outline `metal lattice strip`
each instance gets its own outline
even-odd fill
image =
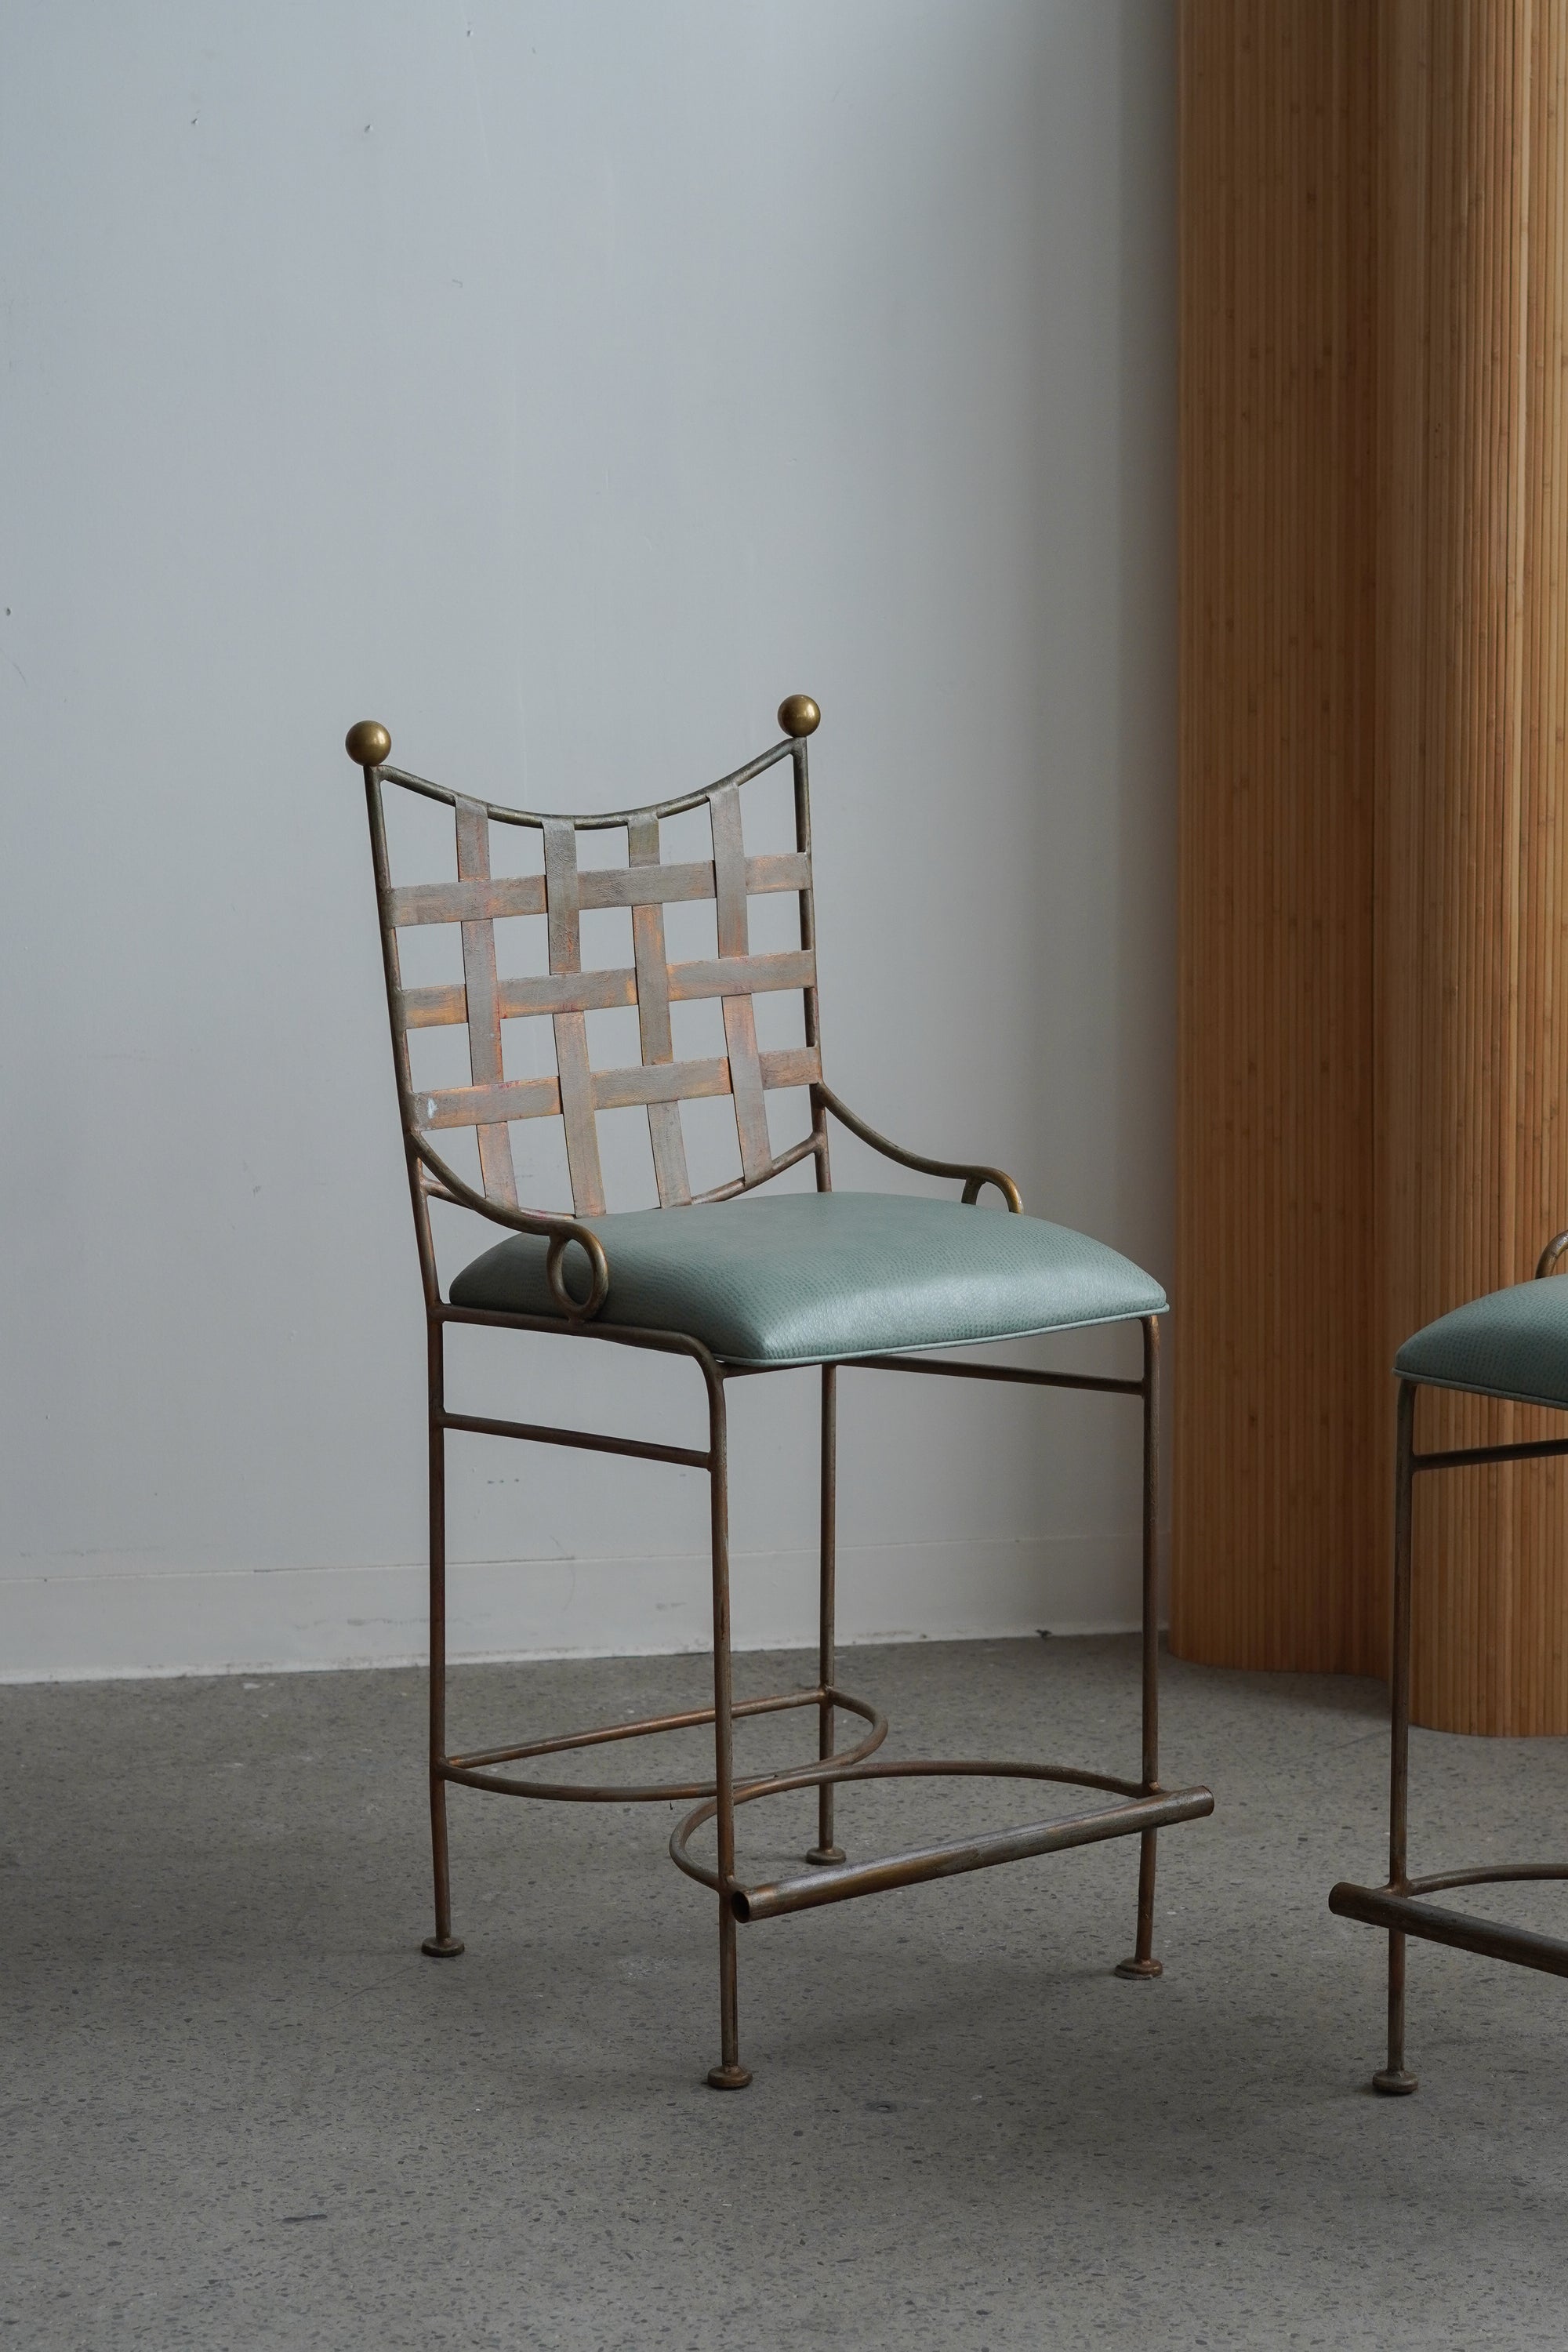
[[[738,1138],[743,1173],[748,1182],[759,1181],[771,1170],[773,1157],[766,1116],[751,992],[724,993],[723,1014]],[[738,786],[721,785],[710,798],[716,887],[719,961],[743,964],[750,962],[745,865]]]
[[[642,1059],[645,1066],[674,1065],[669,1006],[668,973],[662,901],[634,900],[632,917]],[[660,1206],[689,1202],[690,1189],[678,1100],[648,1101],[647,1111],[650,1142]],[[659,863],[659,821],[656,814],[638,814],[628,824],[628,869],[636,881],[650,880]]]
[[[462,921],[461,933],[471,1076],[476,1088],[496,1088],[503,1083],[500,1017],[493,921],[489,916]],[[484,1189],[489,1197],[516,1207],[518,1201],[509,1129],[503,1120],[478,1125],[479,1151]],[[489,880],[489,820],[483,808],[470,800],[458,799],[456,804],[457,853],[459,881],[485,884]]]
[[[553,1022],[561,1103],[574,1209],[579,1215],[603,1215],[605,1207],[599,1156],[592,1074],[588,1059],[584,1011],[573,1009],[556,1012]],[[552,975],[581,972],[580,909],[574,826],[568,821],[550,820],[543,826],[549,957]]]

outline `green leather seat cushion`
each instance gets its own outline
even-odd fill
[[[1396,1372],[1426,1383],[1568,1409],[1568,1277],[1549,1276],[1508,1287],[1471,1301],[1431,1323],[1405,1342],[1395,1358]]]
[[[1120,1254],[1075,1232],[1032,1217],[930,1198],[850,1192],[738,1197],[730,1202],[627,1213],[587,1220],[605,1242],[610,1279],[602,1321],[689,1334],[727,1360],[749,1364],[787,1364],[969,1343],[1143,1317],[1165,1310],[1161,1286]],[[476,1258],[450,1285],[454,1305],[547,1316],[557,1312],[545,1278],[546,1241],[519,1234]],[[583,1252],[568,1248],[564,1276],[576,1296],[587,1288]]]

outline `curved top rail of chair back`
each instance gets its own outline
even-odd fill
[[[779,711],[785,739],[719,782],[644,807],[585,814],[533,814],[470,797],[390,765],[390,737],[371,721],[350,730],[347,751],[364,769],[393,1037],[405,1127],[421,1211],[426,1196],[469,1200],[521,1214],[510,1123],[542,1118],[561,1120],[575,1217],[598,1217],[606,1207],[596,1116],[608,1108],[645,1107],[659,1206],[723,1199],[750,1189],[815,1151],[823,1184],[827,1177],[818,1034],[805,737],[818,722],[815,703],[793,696]],[[456,878],[405,884],[390,878],[384,796],[387,787],[448,805],[455,814]],[[692,1192],[679,1103],[700,1097],[731,1098],[742,1173],[731,1181]],[[794,762],[795,850],[748,856],[742,834],[741,787],[786,759]],[[458,927],[463,978],[437,985],[404,985],[399,935],[426,924]],[[463,1025],[468,1034],[468,1084],[426,1087],[414,1084],[409,1039],[414,1031]],[[666,950],[665,907],[695,899],[715,903],[716,955],[672,964]],[[622,1006],[637,1009],[641,1058],[633,1066],[596,1067],[590,1063],[587,1015]],[[706,997],[721,1005],[724,1053],[678,1059],[671,1033],[671,1004]],[[606,969],[583,963],[581,916],[600,908],[629,910],[632,963]],[[775,892],[796,895],[799,946],[782,952],[752,952],[747,901]],[[798,992],[804,1005],[804,1043],[774,1051],[759,1050],[752,1000],[765,992]],[[543,918],[547,971],[509,979],[498,956],[496,922],[517,917]],[[502,1024],[547,1016],[554,1043],[553,1075],[508,1076]],[[811,1132],[784,1150],[773,1149],[764,1102],[770,1088],[811,1087]],[[491,825],[527,826],[542,834],[542,872],[492,875]],[[458,1127],[476,1130],[483,1202],[447,1169],[427,1139]],[[710,856],[664,861],[661,822],[707,806]],[[626,833],[626,866],[581,866],[577,835],[616,829]],[[560,1229],[564,1212],[521,1212]]]

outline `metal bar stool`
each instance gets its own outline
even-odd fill
[[[1372,2083],[1384,2095],[1409,2095],[1419,2085],[1405,2063],[1406,1937],[1410,1936],[1561,1976],[1568,1976],[1568,1941],[1436,1906],[1428,1897],[1462,1886],[1568,1878],[1568,1863],[1500,1864],[1412,1878],[1406,1866],[1411,1664],[1413,1481],[1420,1473],[1568,1454],[1568,1438],[1419,1453],[1414,1444],[1416,1399],[1421,1385],[1568,1410],[1568,1284],[1551,1278],[1568,1246],[1568,1232],[1548,1243],[1532,1280],[1474,1299],[1421,1329],[1398,1350],[1394,1370],[1399,1374],[1395,1485],[1389,1876],[1383,1888],[1341,1881],[1330,1892],[1331,1911],[1388,1930],[1387,2060]]]
[[[539,815],[474,799],[392,767],[387,730],[360,721],[345,741],[364,776],[396,1075],[427,1319],[430,1535],[429,1780],[437,1917],[426,1954],[453,1957],[446,1806],[449,1784],[557,1801],[695,1801],[669,1841],[676,1864],[717,1897],[721,2049],[710,2084],[741,2089],[736,1955],[741,1926],[848,1898],[1127,1834],[1141,1840],[1135,1950],[1117,1973],[1152,1979],[1156,1832],[1213,1811],[1207,1789],[1163,1790],[1158,1781],[1156,1557],[1159,1285],[1097,1242],[1024,1215],[1016,1185],[994,1168],[942,1162],[889,1143],[846,1107],[823,1081],[819,1047],[806,741],[820,721],[816,703],[795,695],[779,709],[784,740],[719,782],[648,807],[590,816]],[[1142,1419],[1142,1743],[1136,1776],[1008,1760],[879,1759],[885,1719],[838,1683],[835,1650],[836,1399],[840,1366],[1087,1390],[1139,1400]],[[449,1753],[446,1725],[446,1434],[455,1429],[703,1469],[710,1478],[713,1706],[466,1753]],[[737,1702],[731,1693],[725,1386],[732,1380],[801,1364],[820,1367],[821,1523],[818,1663],[813,1687]],[[709,1443],[696,1449],[449,1412],[444,1398],[444,1335],[455,1324],[554,1334],[689,1358],[706,1391]],[[1096,1801],[1069,1815],[853,1863],[836,1842],[836,1791],[868,1780],[927,1775],[1046,1780],[1094,1792]],[[1142,1376],[1115,1380],[940,1360],[915,1351],[1116,1321],[1141,1325]],[[714,1772],[710,1780],[589,1786],[508,1769],[607,1743],[710,1724]],[[777,1792],[817,1790],[817,1840],[800,1872],[759,1884],[736,1874],[736,1811]],[[385,824],[388,789],[447,804],[455,814],[456,878],[395,884]],[[606,1215],[596,1114],[645,1106],[659,1207]],[[831,1191],[828,1116],[892,1161],[963,1185],[962,1202]],[[574,1203],[571,1214],[520,1206],[510,1141],[512,1121],[560,1119]],[[795,1708],[816,1715],[816,1755],[790,1769],[737,1778],[732,1735],[737,1720]],[[680,1104],[718,1095],[732,1105],[741,1172],[733,1181],[693,1193]],[[794,850],[748,856],[742,826],[742,788],[784,760],[793,762]],[[431,1202],[464,1207],[510,1231],[440,1293],[432,1234]],[[405,986],[399,936],[426,924],[459,927],[462,982]],[[410,1063],[414,1032],[467,1026],[468,1083],[418,1086]],[[632,1067],[593,1066],[585,1017],[610,1007],[636,1007],[642,1058]],[[630,910],[632,963],[611,971],[584,965],[581,915],[605,907]],[[669,962],[665,908],[690,899],[714,903],[717,956]],[[496,921],[543,918],[549,970],[512,980],[499,968]],[[678,1058],[670,1007],[698,998],[721,1005],[723,1053]],[[502,1024],[543,1016],[552,1027],[554,1073],[509,1076]],[[798,902],[798,947],[753,952],[748,902],[777,892]],[[753,1000],[794,991],[803,1005],[804,1043],[771,1052],[759,1046]],[[542,872],[492,875],[491,825],[528,828],[542,835]],[[791,1146],[774,1148],[765,1096],[784,1087],[805,1090],[810,1126]],[[709,855],[666,861],[661,824],[697,809],[708,814]],[[431,1135],[463,1127],[477,1132],[477,1186],[437,1153]],[[580,865],[579,836],[600,830],[624,836],[625,866]],[[808,1159],[816,1190],[735,1201]],[[694,1834],[716,1823],[715,1862],[692,1853]],[[840,1714],[865,1727],[853,1745],[837,1746]],[[990,1185],[1011,1214],[974,1205]]]

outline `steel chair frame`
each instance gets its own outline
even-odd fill
[[[1374,1888],[1351,1882],[1336,1883],[1328,1896],[1331,1912],[1388,1931],[1387,2063],[1372,2077],[1373,2089],[1385,2095],[1407,2095],[1418,2089],[1418,2079],[1405,2065],[1406,1938],[1423,1939],[1560,1976],[1568,1976],[1568,1941],[1431,1904],[1430,1896],[1463,1886],[1568,1879],[1568,1863],[1504,1863],[1413,1877],[1407,1869],[1413,1580],[1412,1532],[1414,1479],[1422,1473],[1568,1455],[1568,1437],[1517,1444],[1418,1452],[1415,1443],[1416,1399],[1422,1381],[1404,1378],[1398,1391],[1394,1513],[1391,1714],[1389,1870],[1386,1885]],[[1538,1262],[1535,1279],[1552,1278],[1568,1247],[1568,1231],[1552,1236]]]
[[[779,709],[784,740],[718,782],[646,808],[558,818],[476,801],[391,765],[387,730],[366,720],[350,730],[345,748],[363,772],[394,1051],[427,1324],[429,1547],[429,1787],[436,1927],[421,1948],[437,1958],[463,1952],[452,1927],[446,1790],[453,1785],[561,1802],[697,1801],[669,1840],[673,1861],[718,1898],[721,2056],[706,2079],[717,2089],[741,2089],[752,2079],[739,2054],[737,1934],[743,1923],[1131,1833],[1141,1840],[1134,1952],[1114,1972],[1139,1980],[1161,1975],[1152,1947],[1157,1831],[1213,1811],[1207,1788],[1163,1789],[1158,1779],[1158,1318],[1142,1318],[1142,1376],[1120,1379],[898,1354],[821,1362],[818,1669],[812,1687],[737,1701],[731,1685],[726,1386],[775,1367],[724,1361],[694,1336],[605,1321],[609,1265],[604,1238],[581,1218],[603,1211],[593,1112],[628,1100],[647,1103],[661,1205],[733,1197],[811,1157],[818,1191],[829,1191],[828,1118],[898,1165],[961,1182],[965,1204],[989,1185],[1018,1213],[1018,1189],[1002,1171],[908,1151],[868,1127],[822,1080],[818,1040],[806,740],[820,717],[809,697],[791,697]],[[877,1709],[838,1684],[836,1648],[837,1391],[841,1369],[935,1375],[1137,1398],[1142,1416],[1141,1759],[1136,1778],[1012,1760],[878,1758],[889,1726]],[[608,1453],[704,1470],[710,1484],[713,1705],[464,1754],[447,1745],[446,1440],[452,1430]],[[461,1325],[544,1333],[689,1358],[705,1385],[709,1443],[698,1449],[453,1412],[445,1403],[445,1333]],[[1037,1780],[1090,1790],[1117,1800],[1071,1815],[852,1864],[836,1840],[835,1791],[863,1780],[929,1776]],[[506,1228],[547,1239],[546,1276],[560,1313],[547,1316],[456,1307],[441,1296],[429,1216],[432,1200],[465,1207]],[[711,1725],[715,1746],[711,1780],[593,1785],[519,1776],[503,1769],[605,1744]],[[802,1874],[752,1885],[736,1875],[736,1809],[765,1796],[812,1788],[817,1790],[817,1838]],[[453,806],[458,821],[458,882],[399,888],[391,879],[383,799],[388,785]],[[544,1114],[563,1117],[574,1191],[574,1214],[524,1209],[515,1198],[507,1121]],[[733,1097],[742,1169],[739,1180],[692,1196],[679,1128],[679,1100],[713,1092]],[[795,855],[748,860],[740,839],[738,788],[786,758],[794,763]],[[816,1712],[816,1758],[789,1769],[736,1777],[733,1726],[748,1717],[803,1708]],[[458,989],[405,989],[400,973],[397,930],[416,921],[461,922],[466,981]],[[411,1083],[408,1029],[459,1020],[468,1026],[473,1087],[429,1093]],[[632,907],[636,972],[583,972],[576,911],[588,899]],[[582,1026],[584,1010],[610,1003],[638,1005],[644,1056],[641,1071],[591,1072]],[[493,920],[519,911],[548,916],[551,972],[547,982],[498,982]],[[722,1001],[728,1052],[722,1064],[677,1062],[669,1035],[668,1002],[684,993]],[[716,898],[720,960],[699,966],[665,963],[662,906],[681,898]],[[521,1009],[554,1017],[556,1079],[505,1080],[499,1024]],[[795,956],[752,957],[745,930],[745,897],[782,888],[798,893],[800,950]],[[751,991],[798,987],[804,999],[805,1047],[769,1056],[756,1048]],[[486,828],[490,823],[543,829],[544,877],[491,880]],[[713,863],[660,866],[658,824],[706,803],[713,829]],[[805,1084],[809,1090],[810,1132],[794,1147],[773,1152],[761,1103],[764,1087]],[[478,1127],[483,1192],[458,1176],[427,1139],[443,1124]],[[628,868],[577,870],[574,835],[620,826],[628,832]],[[714,1865],[694,1857],[689,1841],[710,1820],[717,1825]],[[581,1297],[566,1279],[567,1251],[584,1252],[590,1282]],[[852,1747],[837,1748],[838,1713],[867,1726]]]

